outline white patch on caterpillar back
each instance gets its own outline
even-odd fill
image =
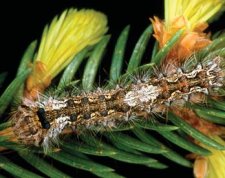
[[[204,71],[204,70],[201,64],[198,64],[195,69],[188,73],[184,73],[181,68],[177,68],[175,72],[170,74],[171,75],[167,75],[165,78],[162,73],[160,74],[159,75],[159,79],[163,79],[170,83],[174,83],[178,81],[180,78],[184,76],[188,78],[188,79],[195,78],[198,73],[202,71]]]
[[[191,88],[189,93],[188,94],[195,93],[199,92],[197,93],[203,93],[207,95],[209,94],[208,89],[206,88],[202,88],[198,86],[193,87]]]
[[[31,107],[29,108],[34,108],[39,106],[40,105],[36,102],[27,98],[23,98],[23,101],[22,101],[24,105]]]
[[[67,104],[65,101],[55,100],[56,99],[52,100],[52,109],[54,110],[58,110],[62,108],[64,108],[68,105]]]
[[[223,72],[222,71],[222,70],[219,65],[221,59],[219,58],[221,57],[218,57],[214,59],[213,60],[208,62],[206,65],[207,69],[206,73],[207,75],[208,80],[209,78],[209,83],[211,86],[218,87],[222,87],[223,85],[224,76],[221,74],[221,76],[219,76],[217,75]]]
[[[188,78],[195,78],[198,73],[204,70],[201,64],[198,64],[196,68],[191,72],[186,74],[182,74],[184,75]]]
[[[183,99],[185,102],[189,100],[189,96],[194,93],[203,93],[207,95],[209,94],[208,89],[206,88],[204,88],[197,86],[190,88],[190,91],[185,93],[182,92],[178,90],[174,91],[168,99],[164,101],[164,105],[165,104],[168,106],[170,106],[173,101],[174,103],[174,101]]]
[[[159,87],[151,85],[144,85],[140,88],[134,88],[125,95],[124,102],[130,106],[133,107],[140,105],[143,105],[143,103],[152,102],[158,97],[160,93],[159,93],[160,91]]]
[[[53,122],[53,123],[47,133],[43,140],[42,147],[43,145],[44,150],[48,150],[49,148],[50,146],[51,148],[52,143],[56,143],[57,145],[58,141],[58,138],[59,136],[67,125],[71,124],[70,119],[70,117],[68,116],[62,116],[58,118]]]
[[[61,110],[59,109],[63,108],[67,107],[66,99],[62,100],[57,100],[52,97],[49,97],[48,99],[41,102],[38,102],[39,107],[46,107],[53,110]]]

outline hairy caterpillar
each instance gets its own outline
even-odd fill
[[[168,74],[160,73],[142,77],[140,80],[134,80],[130,83],[124,86],[118,86],[110,90],[97,89],[96,91],[88,92],[73,96],[58,98],[51,97],[32,102],[25,99],[22,105],[18,107],[17,111],[13,114],[12,119],[14,124],[13,129],[19,141],[27,145],[43,146],[46,150],[53,144],[57,144],[59,135],[63,132],[64,129],[70,127],[78,131],[85,129],[90,129],[93,127],[99,127],[112,128],[116,127],[120,124],[132,120],[137,117],[148,119],[151,114],[165,114],[168,108],[173,105],[183,106],[185,102],[197,102],[193,99],[196,94],[201,94],[213,96],[218,94],[218,89],[223,88],[225,75],[224,68],[224,58],[218,57],[212,59],[203,61],[195,64],[190,71],[183,68],[178,68]]]

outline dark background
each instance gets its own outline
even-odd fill
[[[51,21],[54,16],[61,13],[66,8],[72,7],[85,8],[92,8],[103,12],[107,14],[110,28],[109,32],[112,36],[109,48],[109,52],[107,57],[111,57],[112,48],[119,34],[126,25],[131,24],[131,32],[128,45],[131,50],[139,36],[150,22],[148,18],[157,15],[163,18],[163,1],[154,1],[154,3],[150,3],[147,1],[140,2],[136,0],[125,4],[121,1],[87,0],[51,0],[39,1],[35,1],[20,1],[16,3],[11,1],[5,3],[0,6],[1,10],[1,30],[3,31],[1,34],[1,42],[3,47],[1,51],[1,60],[0,71],[11,71],[9,76],[13,76],[17,68],[22,55],[29,43],[35,39],[40,39],[44,26]],[[129,57],[130,53],[126,55]]]
[[[131,24],[131,29],[128,44],[128,51],[132,49],[139,36],[150,23],[149,18],[155,15],[163,18],[163,0],[147,0],[143,1],[139,0],[129,1],[122,1],[90,0],[51,0],[39,1],[22,1],[16,2],[8,1],[0,5],[1,21],[1,51],[0,55],[1,59],[0,71],[9,71],[8,77],[5,86],[14,76],[21,57],[24,51],[31,41],[35,39],[40,39],[44,26],[51,21],[51,20],[56,14],[60,14],[65,8],[73,7],[82,8],[92,8],[101,11],[108,15],[109,27],[110,27],[109,32],[112,36],[109,46],[107,55],[104,60],[105,69],[110,64],[109,60],[116,40],[119,34],[126,25]],[[141,177],[152,177],[157,178],[166,177],[192,177],[192,170],[187,168],[182,167],[168,161],[164,160],[164,162],[169,162],[170,169],[162,170],[157,170],[134,165],[122,164],[118,162],[114,161],[114,167],[119,170],[120,173],[127,177],[136,177],[135,173]],[[211,31],[216,31],[224,28],[223,20],[225,16],[223,15],[218,21],[214,22],[210,28]],[[152,40],[149,46],[149,55],[146,55],[145,59],[149,58],[153,40]],[[85,176],[81,173],[76,175],[76,177],[81,177]],[[130,56],[130,52],[126,52],[126,57]]]

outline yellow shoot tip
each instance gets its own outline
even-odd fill
[[[54,77],[70,62],[72,57],[88,45],[92,45],[99,41],[104,34],[107,30],[107,19],[105,15],[99,12],[92,10],[86,10],[84,9],[79,11],[75,9],[71,9],[63,12],[59,18],[55,17],[49,27],[47,26],[43,32],[42,39],[36,60],[39,60],[45,64],[49,75]]]
[[[193,30],[196,26],[200,24],[205,23],[210,19],[212,19],[220,10],[224,10],[225,8],[225,0],[165,0],[165,23],[167,27],[170,27],[171,23],[173,23],[174,19],[178,18],[182,16],[184,17],[187,22],[186,27],[187,28],[191,30]]]
[[[225,9],[225,0],[165,0],[165,22],[155,17],[151,19],[153,26],[154,32],[154,36],[159,43],[159,47],[162,48],[175,34],[175,33],[181,29],[183,29],[183,33],[182,35],[176,44],[170,51],[167,56],[165,63],[169,63],[171,62],[175,65],[179,65],[186,59],[194,53],[200,50],[210,44],[211,42],[207,33],[204,33],[204,31],[208,26],[208,20],[213,18],[220,11]]]
[[[195,161],[194,168],[194,174],[196,178],[219,178],[225,178],[225,150],[217,150],[215,149],[204,145],[203,147],[205,147],[212,153],[211,155],[206,157],[198,156]],[[210,137],[222,145],[225,145],[225,141],[221,138],[218,136],[215,135]]]
[[[88,9],[76,10],[78,9],[70,9],[64,11],[59,17],[55,17],[52,21],[51,24],[46,26],[43,32],[42,37],[37,55],[34,61],[32,74],[28,77],[25,93],[28,93],[26,97],[31,97],[29,95],[35,91],[34,93],[41,92],[49,85],[51,80],[65,68],[71,61],[76,54],[86,47],[93,44],[97,43],[108,30],[107,23],[107,17],[102,13],[94,10]],[[41,67],[42,70],[37,70]]]

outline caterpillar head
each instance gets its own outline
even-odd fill
[[[13,129],[16,136],[18,140],[22,143],[26,145],[29,145],[42,146],[46,152],[53,145],[58,144],[58,140],[59,136],[67,125],[68,125],[72,122],[70,122],[71,118],[67,116],[60,116],[54,119],[45,112],[48,112],[48,108],[51,108],[52,102],[48,102],[40,104],[39,102],[29,102],[25,101],[22,105],[19,106],[15,114],[14,113],[12,117],[13,125]]]
[[[15,113],[12,115],[13,129],[16,136],[19,141],[20,142],[26,145],[31,145],[40,146],[47,132],[47,129],[43,128],[43,127],[41,123],[37,114],[37,110],[35,107],[31,107],[26,105],[20,105]]]

